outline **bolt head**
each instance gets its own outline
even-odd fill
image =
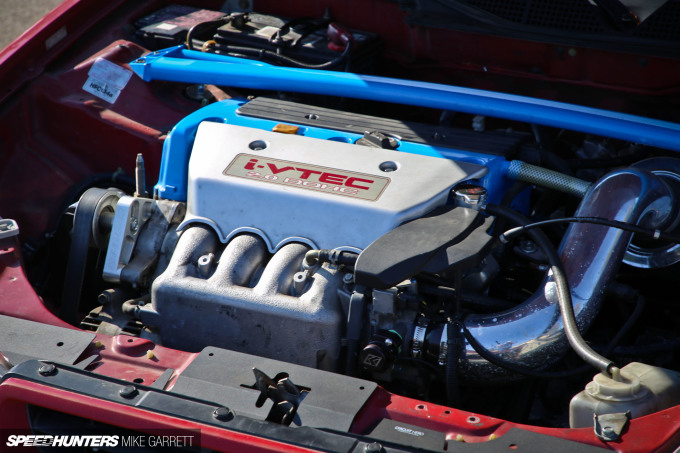
[[[525,240],[520,243],[520,248],[523,252],[531,254],[536,252],[538,251],[538,247],[537,246],[533,241]]]
[[[124,387],[119,391],[119,395],[124,398],[132,398],[137,395],[138,391],[135,386],[131,385],[129,385]]]
[[[365,451],[367,453],[382,453],[385,451],[381,444],[377,442],[374,442],[367,445],[366,444]]]
[[[46,376],[50,376],[56,373],[56,366],[52,364],[43,364],[39,369],[38,371],[40,375]]]
[[[213,412],[213,417],[218,420],[223,421],[227,421],[231,420],[234,416],[233,411],[230,409],[226,407],[217,407]]]

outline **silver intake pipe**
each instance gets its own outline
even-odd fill
[[[472,315],[464,319],[465,326],[480,345],[500,359],[538,370],[554,363],[562,357],[569,347],[561,317],[552,276],[547,274],[541,287],[527,300],[515,308],[494,314]],[[561,243],[559,252],[570,288],[577,324],[581,332],[586,331],[600,308],[605,287],[618,269],[631,239],[632,233],[601,225],[575,223],[570,225]],[[588,190],[575,216],[592,216],[636,224],[645,227],[663,229],[675,220],[676,203],[674,194],[662,179],[647,171],[632,168],[612,172],[598,181]],[[468,379],[505,379],[509,373],[485,360],[466,342],[460,361],[460,372]]]

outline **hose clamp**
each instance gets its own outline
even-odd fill
[[[421,358],[423,345],[424,346],[427,328],[429,324],[429,320],[424,317],[420,317],[417,322],[414,332],[412,341],[411,354],[412,358]]]

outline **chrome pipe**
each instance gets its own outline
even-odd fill
[[[560,359],[569,347],[561,317],[552,276],[548,274],[539,288],[529,299],[512,309],[494,314],[472,315],[465,319],[464,324],[476,340],[487,350],[502,359],[537,370],[544,368]],[[605,286],[615,274],[630,242],[632,233],[601,225],[575,223],[570,225],[562,241],[559,251],[570,288],[577,324],[581,332],[585,332],[600,309]],[[663,228],[675,220],[676,202],[673,192],[661,178],[645,170],[631,168],[611,172],[590,187],[575,215],[601,217],[651,228]],[[508,379],[509,373],[485,360],[466,342],[459,366],[462,375],[469,379]]]

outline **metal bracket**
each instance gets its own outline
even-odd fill
[[[9,219],[0,219],[0,239],[4,239],[6,238],[15,236],[19,234],[19,227],[16,221]]]
[[[600,415],[594,414],[594,431],[596,436],[605,442],[609,442],[618,440],[627,426],[631,418],[631,412],[629,411],[623,413],[606,414]]]
[[[119,201],[117,205],[104,267],[103,276],[104,280],[111,282],[120,282],[122,270],[130,261],[141,228],[146,221],[150,218],[152,213],[150,209],[154,202],[152,199],[124,196]]]
[[[253,368],[256,380],[254,388],[261,392],[256,403],[256,407],[261,407],[267,399],[271,399],[275,403],[267,417],[267,421],[288,425],[292,422],[296,414],[299,405],[308,393],[308,390],[301,389],[292,382],[287,373],[279,373],[273,379],[268,377],[268,375],[257,368]]]
[[[103,272],[103,279],[110,282],[127,281],[133,283],[142,283],[143,278],[157,259],[159,249],[170,224],[179,222],[184,216],[185,212],[184,204],[172,201],[125,196],[118,200]],[[135,258],[132,257],[139,237],[146,233],[147,238],[143,240]],[[151,220],[155,223],[152,227],[142,231],[146,223]]]

